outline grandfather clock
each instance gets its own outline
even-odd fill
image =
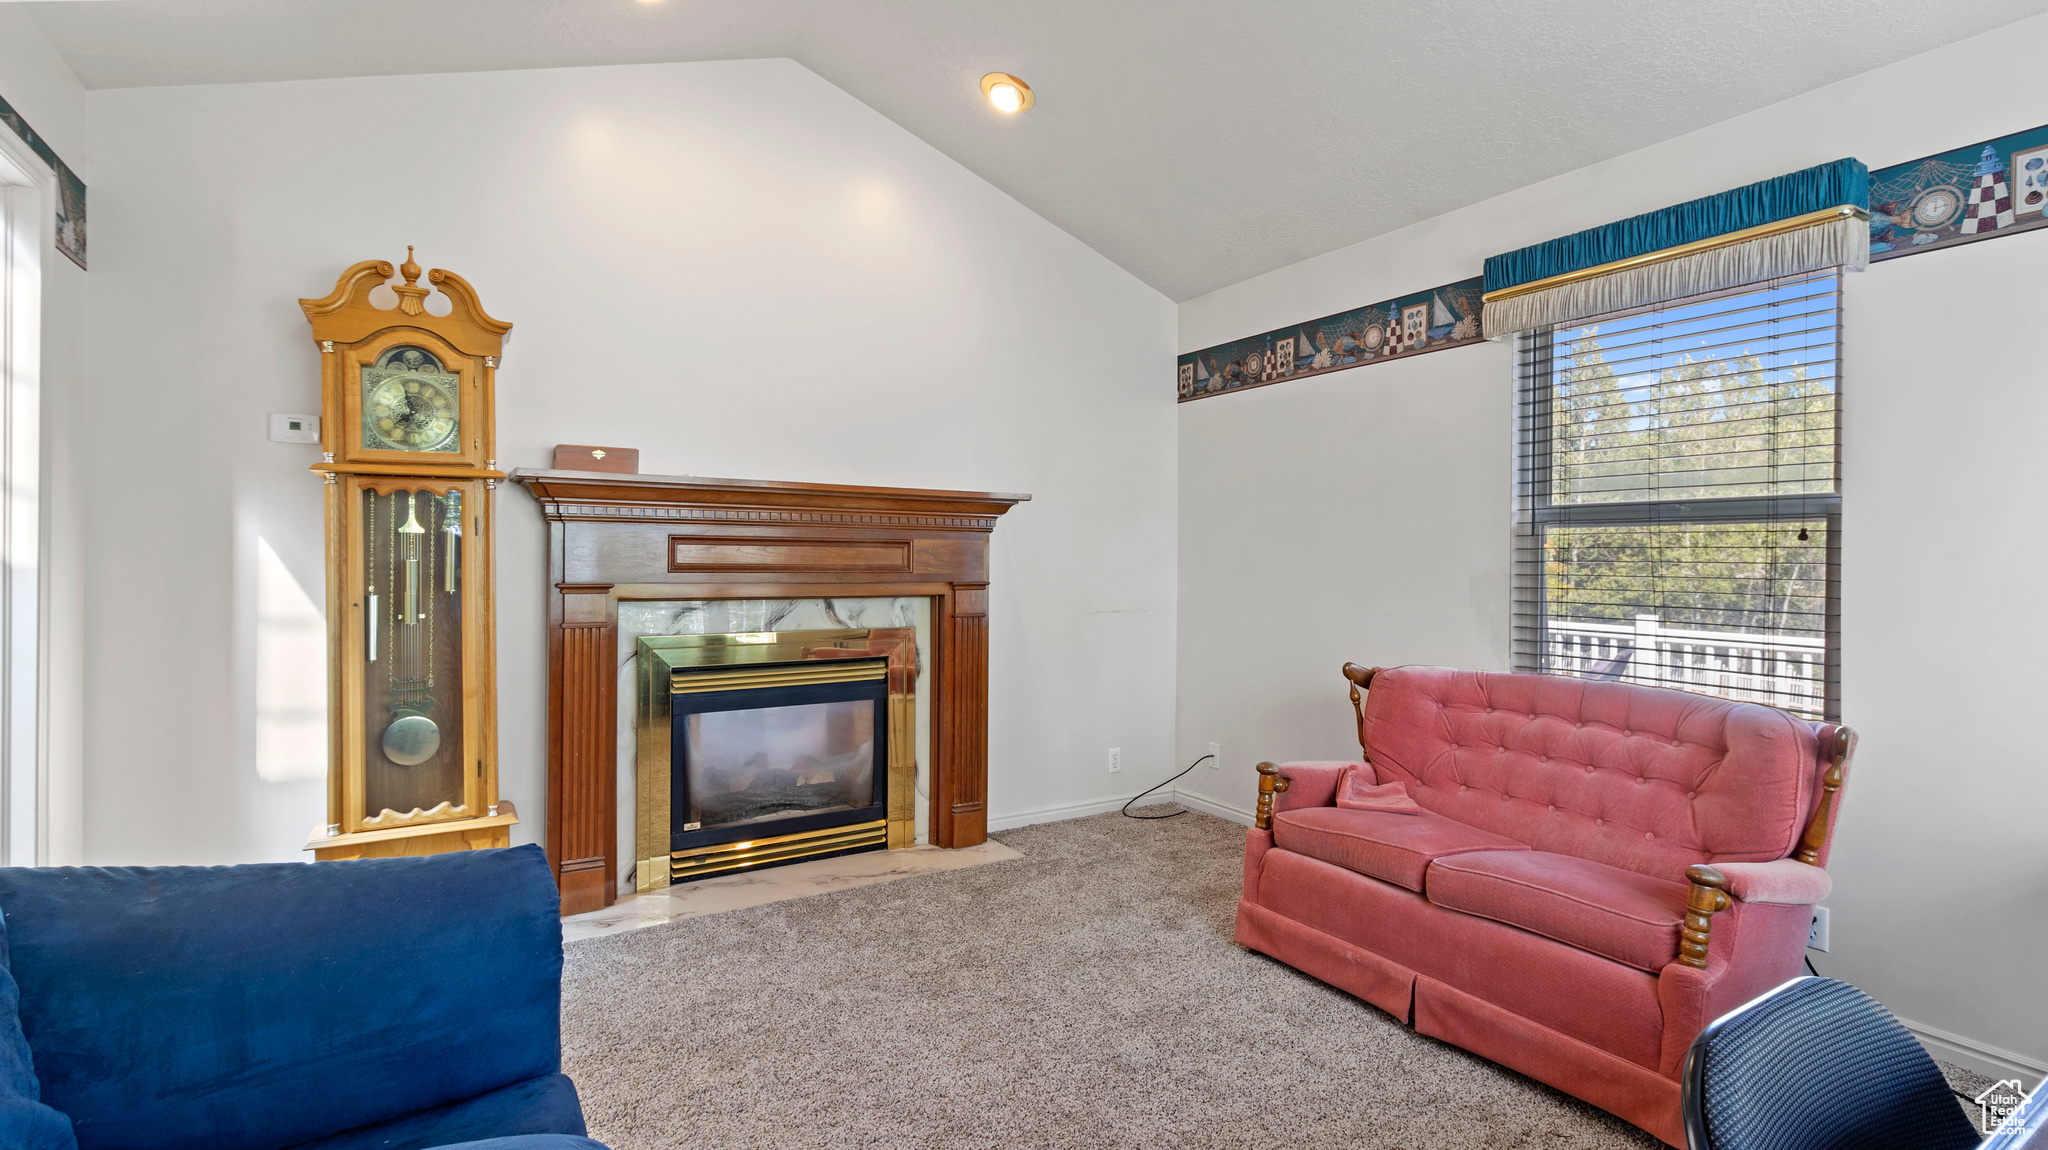
[[[322,462],[312,468],[325,479],[329,684],[329,816],[305,844],[320,859],[355,859],[507,846],[516,813],[497,797],[492,566],[494,461],[494,374],[509,324],[487,315],[470,285],[452,272],[434,268],[423,287],[410,247],[397,284],[389,261],[363,261],[344,272],[327,298],[300,300],[323,364]],[[388,285],[396,306],[378,307],[371,293]],[[437,287],[448,306],[425,306]]]

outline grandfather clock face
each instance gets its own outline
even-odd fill
[[[389,349],[361,369],[362,444],[365,449],[411,452],[460,453],[462,445],[460,376],[448,371],[433,353],[419,346],[401,345]]]

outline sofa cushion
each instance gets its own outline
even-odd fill
[[[39,1101],[40,1087],[33,1066],[31,1050],[21,1028],[18,1011],[19,991],[11,972],[4,920],[0,920],[0,1146],[25,1150],[77,1150],[69,1117]]]
[[[584,1135],[586,1130],[577,1093],[571,1080],[559,1073],[546,1075],[442,1107],[299,1145],[291,1150],[415,1150],[497,1142],[509,1136]]]
[[[1364,734],[1379,781],[1401,781],[1422,807],[1477,828],[1513,837],[1539,850],[1568,854],[1674,881],[1693,863],[1767,861],[1791,854],[1817,793],[1819,743],[1815,726],[1772,708],[1657,688],[1560,676],[1494,673],[1431,667],[1396,667],[1374,676],[1365,706]]]
[[[1408,814],[1326,807],[1291,810],[1273,816],[1274,845],[1419,892],[1424,890],[1426,869],[1434,859],[1469,851],[1505,852],[1529,849],[1523,844],[1426,811]]]
[[[1572,856],[1538,850],[1469,852],[1438,859],[1431,864],[1425,895],[1436,905],[1519,927],[1652,973],[1676,959],[1689,886]]]
[[[212,867],[0,868],[0,891],[22,1003],[21,1018],[46,1103],[71,1116],[81,1150],[147,1146],[157,1150],[271,1150],[410,1115],[559,1071],[561,936],[558,895],[543,851],[524,846],[413,858]]]

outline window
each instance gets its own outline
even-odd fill
[[[55,183],[46,166],[8,130],[0,126],[0,863],[11,867],[48,864],[48,784],[39,727],[42,671],[39,458],[40,343],[45,227]]]
[[[1517,458],[1513,644],[1516,669],[1661,686],[1765,703],[1816,719],[1838,717],[1839,393],[1839,277],[1831,272],[1789,278],[1526,333],[1517,338]]]

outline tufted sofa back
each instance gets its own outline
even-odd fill
[[[1701,862],[1774,860],[1791,854],[1816,799],[1820,752],[1815,726],[1772,708],[1662,689],[1557,676],[1494,673],[1431,667],[1383,669],[1370,681],[1362,729],[1371,760],[1383,781],[1400,780],[1422,807],[1474,827],[1516,839],[1538,850],[1572,855],[1660,878],[1680,879],[1686,866]]]

